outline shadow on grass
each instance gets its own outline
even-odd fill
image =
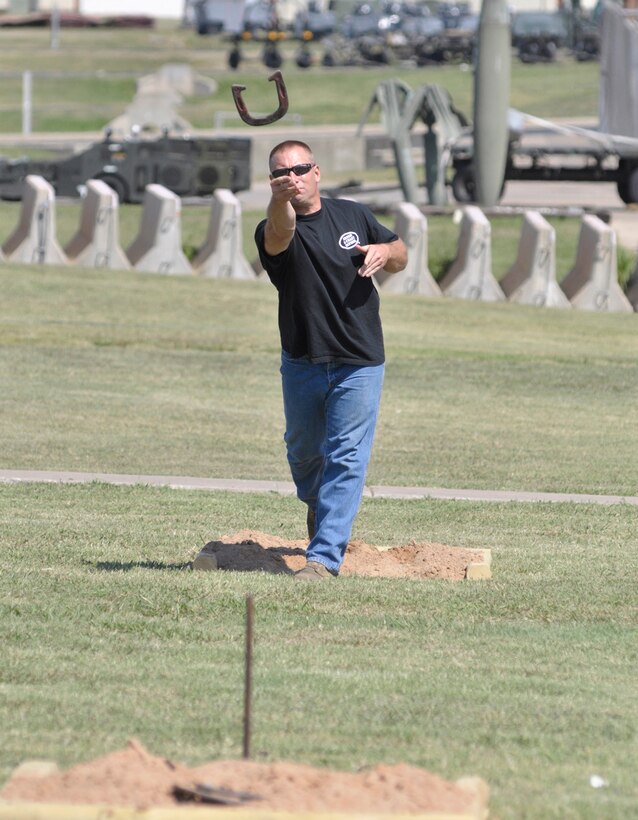
[[[273,574],[293,575],[305,562],[305,549],[285,546],[265,546],[255,541],[247,540],[242,542],[228,543],[216,541],[207,544],[202,551],[214,556],[218,571],[263,572]],[[193,562],[171,563],[156,561],[99,561],[99,562],[85,562],[101,571],[110,572],[124,572],[137,569],[158,570],[183,570],[192,568]],[[293,558],[294,566],[289,565],[289,560]]]
[[[213,541],[206,544],[202,551],[214,557],[218,570],[225,570],[243,572],[258,571],[273,574],[293,575],[305,562],[305,549],[293,546],[274,546],[251,539],[234,542]]]
[[[109,572],[129,571],[138,568],[154,570],[179,570],[190,569],[192,562],[178,563],[166,563],[158,561],[123,562],[113,561],[104,561],[89,565],[95,566],[99,570]]]

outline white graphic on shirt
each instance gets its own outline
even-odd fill
[[[360,243],[357,233],[353,231],[349,231],[341,235],[339,239],[339,245],[342,249],[349,250],[353,248]]]

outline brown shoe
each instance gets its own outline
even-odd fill
[[[308,507],[307,514],[307,529],[309,541],[313,539],[316,531],[316,514],[314,510]]]
[[[316,581],[325,579],[335,577],[333,573],[322,563],[311,560],[307,562],[305,567],[295,573],[294,576],[297,579],[306,581]]]

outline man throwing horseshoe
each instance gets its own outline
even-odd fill
[[[378,222],[368,207],[356,202],[320,197],[320,170],[308,145],[291,139],[275,146],[269,156],[271,196],[266,217],[256,228],[255,239],[262,264],[279,295],[278,321],[282,347],[281,366],[287,457],[299,499],[307,505],[308,543],[305,566],[294,575],[298,580],[322,580],[337,576],[343,562],[352,527],[360,505],[375,429],[383,381],[385,357],[378,294],[371,276],[383,269],[394,274],[407,265],[407,250],[401,238]]]

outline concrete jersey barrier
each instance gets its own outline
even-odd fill
[[[491,225],[483,212],[478,206],[467,206],[463,208],[456,257],[440,284],[443,293],[447,296],[488,302],[505,300],[505,295],[492,273],[491,240]]]
[[[181,199],[167,188],[158,184],[150,184],[146,188],[139,232],[126,251],[129,261],[136,270],[156,273],[175,274],[189,274],[193,272],[190,264],[182,250],[181,209]]]
[[[82,205],[82,209],[78,231],[64,248],[66,255],[74,264],[92,268],[127,269],[131,267],[128,258],[119,243],[119,200],[117,195],[104,181],[91,179],[87,183],[87,193]]]
[[[617,268],[616,237],[614,231],[600,219],[593,215],[586,215],[582,218],[575,264],[560,285],[573,305],[580,309],[609,312],[633,312],[632,305],[623,292],[618,282]]]
[[[570,308],[571,304],[558,284],[556,277],[556,231],[538,211],[525,211],[516,261],[499,282],[509,301],[523,304],[563,308]]]
[[[55,193],[53,188],[42,176],[28,175],[25,180],[20,219],[14,231],[1,248],[8,261],[36,264],[68,264],[68,260],[56,238]]]

